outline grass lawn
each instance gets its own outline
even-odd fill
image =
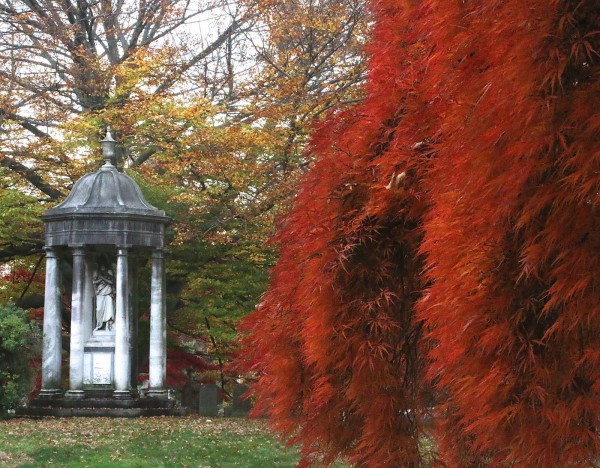
[[[76,418],[14,419],[0,422],[0,467],[31,467],[50,466],[83,467],[177,467],[294,467],[298,459],[297,452],[292,448],[287,448],[267,431],[263,421],[239,419],[224,419],[156,417],[136,419]]]

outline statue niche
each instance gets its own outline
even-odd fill
[[[94,283],[96,298],[96,312],[95,316],[96,320],[94,331],[98,331],[104,329],[111,332],[115,317],[115,280],[113,270],[104,265],[100,265],[94,277]]]
[[[115,331],[118,326],[116,315],[117,288],[116,267],[113,253],[105,251],[94,254],[90,248],[88,255],[90,272],[89,277],[89,293],[92,297],[89,306],[89,318],[87,319],[84,333],[83,382],[87,391],[104,388],[114,384],[115,364]]]

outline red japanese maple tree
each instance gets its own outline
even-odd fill
[[[315,134],[308,150],[317,159],[276,239],[282,250],[270,287],[257,311],[246,320],[245,368],[258,374],[253,390],[260,410],[270,416],[275,428],[302,446],[305,464],[323,457],[325,464],[342,455],[361,466],[417,466],[423,463],[420,441],[426,408],[435,402],[433,414],[439,461],[452,466],[504,465],[553,466],[590,462],[600,457],[600,277],[600,115],[600,0],[553,0],[464,2],[379,0],[371,2],[376,24],[373,34],[367,99],[353,111],[333,116]]]
[[[443,400],[438,437],[442,456],[452,465],[471,463],[501,464],[516,463],[520,466],[559,466],[596,461],[600,455],[600,399],[600,185],[600,1],[546,1],[536,0],[454,4],[453,9],[441,2],[432,11],[444,28],[432,28],[430,40],[437,46],[422,84],[439,120],[439,138],[426,183],[430,206],[423,222],[424,241],[420,251],[425,254],[430,285],[418,306],[418,316],[426,322],[434,344],[428,374],[436,378]]]

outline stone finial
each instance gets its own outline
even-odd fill
[[[105,166],[112,166],[114,160],[115,154],[116,142],[112,136],[110,126],[107,129],[106,136],[101,142],[103,157],[105,161]]]

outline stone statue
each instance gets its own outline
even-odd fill
[[[106,330],[111,330],[115,319],[114,276],[111,269],[110,269],[102,265],[96,273],[94,280],[96,295],[96,325],[95,330],[100,330],[106,326]]]

